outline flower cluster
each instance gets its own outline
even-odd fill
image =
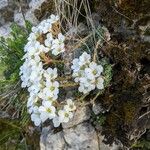
[[[99,89],[103,89],[104,87],[104,80],[101,74],[103,71],[103,67],[101,65],[97,65],[95,62],[91,61],[91,56],[85,52],[78,58],[75,58],[73,61],[73,65],[71,67],[73,71],[73,75],[71,75],[75,78],[74,81],[80,84],[78,89],[79,91],[84,93],[85,94],[93,90],[97,87]]]
[[[22,86],[23,88],[27,87],[28,88],[29,96],[28,100],[27,105],[29,112],[31,115],[31,119],[37,127],[48,119],[52,119],[54,124],[54,126],[59,126],[60,123],[64,122],[68,122],[70,118],[72,118],[73,115],[72,111],[76,109],[72,100],[67,100],[67,105],[65,105],[63,109],[59,109],[63,107],[58,106],[59,83],[57,80],[57,68],[52,69],[50,67],[46,69],[44,69],[43,63],[41,57],[42,54],[48,54],[50,53],[56,56],[57,55],[65,51],[64,44],[65,37],[59,32],[60,31],[54,33],[55,30],[58,29],[57,26],[59,21],[59,17],[57,16],[51,15],[50,19],[45,20],[40,23],[37,27],[33,27],[32,30],[31,34],[29,35],[28,42],[25,47],[24,49],[26,53],[23,58],[25,60],[23,65],[20,68],[20,74],[22,82]]]
[[[65,38],[60,31],[59,26],[59,17],[54,15],[51,15],[50,19],[44,20],[36,27],[34,27],[33,26],[32,31],[29,36],[28,41],[29,41],[25,48],[25,51],[29,53],[29,55],[35,54],[36,53],[37,55],[42,52],[46,52],[44,53],[50,52],[54,55],[56,56],[61,53],[65,51],[64,42]]]

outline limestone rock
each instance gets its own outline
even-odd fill
[[[68,146],[67,150],[99,150],[97,134],[94,128],[91,124],[88,123],[78,124],[75,128],[65,129],[64,130],[64,137],[67,144],[68,142]]]
[[[43,129],[42,134],[40,140],[40,149],[43,150],[64,150],[65,146],[65,142],[63,136],[63,132],[57,132],[55,135],[53,132],[48,129],[50,128],[44,128],[44,131]]]
[[[25,14],[25,18],[33,24],[33,25],[37,25],[39,21],[38,20],[35,16],[33,10],[31,9],[32,10],[28,10]]]
[[[10,27],[11,23],[8,23],[0,27],[0,36],[8,37],[9,33],[10,35],[11,28]]]
[[[14,14],[14,23],[15,21],[18,25],[23,26],[24,26],[25,23],[23,17],[22,13],[18,11],[15,11]]]
[[[0,9],[1,9],[7,6],[8,4],[8,0],[0,0]]]
[[[29,2],[29,7],[32,9],[37,9],[41,6],[44,1],[47,1],[45,0],[31,0],[30,4]]]
[[[62,123],[62,127],[65,128],[69,128],[79,124],[80,123],[81,123],[89,119],[91,115],[91,111],[89,107],[87,106],[85,107],[79,107],[76,111],[73,118],[67,123]]]

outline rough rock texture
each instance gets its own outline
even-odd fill
[[[68,150],[96,150],[100,149],[97,147],[99,146],[98,143],[98,139],[97,134],[93,126],[88,123],[83,123],[76,126],[76,127],[63,130],[64,134],[64,139],[65,137],[66,142],[68,145]]]
[[[70,120],[71,121],[67,123],[63,123],[62,126],[64,128],[69,128],[79,124],[79,123],[83,123],[81,122],[88,120],[91,116],[91,112],[89,107],[88,106],[86,107],[81,107],[77,109],[74,115],[74,117]]]
[[[11,30],[10,27],[11,23],[8,23],[0,27],[0,37],[1,35],[7,37],[9,34]]]
[[[67,124],[62,124],[62,128],[63,127],[61,131],[53,130],[53,128],[49,127],[45,127],[43,128],[40,140],[40,144],[41,150],[116,150],[121,146],[119,145],[115,145],[115,144],[110,147],[107,145],[103,143],[103,141],[104,137],[100,134],[100,132],[95,129],[95,128],[91,123],[89,119],[90,119],[92,113],[89,107],[85,106],[87,107],[82,107],[78,108],[74,115],[74,118]]]
[[[8,5],[8,1],[6,0],[0,0],[0,9],[1,9],[7,6]]]
[[[24,26],[25,25],[24,18],[29,21],[34,25],[37,25],[38,22],[47,17],[52,13],[54,8],[54,4],[53,1],[43,0],[20,0],[20,2],[17,0],[0,0],[0,34],[3,35],[7,35],[10,33],[10,29],[9,24],[13,22],[15,22],[19,24],[20,26]],[[46,13],[47,12],[49,13]],[[7,27],[4,27],[5,26]]]

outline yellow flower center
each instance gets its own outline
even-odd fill
[[[69,117],[69,114],[67,113],[65,113],[65,117]]]
[[[47,112],[51,113],[52,112],[50,108],[47,108]]]
[[[55,87],[53,86],[51,86],[50,89],[50,91],[54,91]]]
[[[96,69],[95,71],[94,69],[93,74],[96,75],[97,73]]]

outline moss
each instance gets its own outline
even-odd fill
[[[136,103],[134,103],[130,101],[126,103],[124,103],[123,108],[124,114],[124,118],[125,124],[129,125],[133,123],[132,122],[137,114],[136,111],[137,113],[137,106],[134,104]]]
[[[122,13],[133,19],[134,17],[134,19],[138,17],[139,13],[140,15],[147,14],[148,14],[149,10],[149,8],[150,4],[148,0],[141,0],[143,1],[135,0],[134,1],[128,0],[114,0],[113,3],[111,2],[110,4],[116,4]]]

